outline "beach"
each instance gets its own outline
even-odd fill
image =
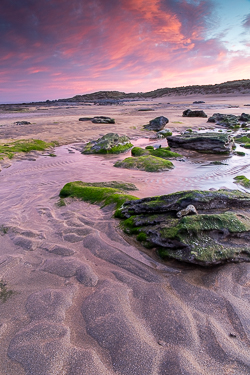
[[[174,170],[156,173],[113,168],[114,162],[130,155],[130,151],[117,155],[82,155],[81,151],[84,144],[111,132],[129,136],[133,145],[166,144],[166,139],[156,139],[154,132],[144,130],[142,126],[158,116],[166,116],[170,122],[165,126],[175,133],[191,128],[194,132],[201,128],[213,130],[215,125],[207,122],[207,118],[194,118],[182,117],[183,111],[189,108],[203,110],[209,117],[216,113],[239,115],[244,112],[249,113],[250,95],[173,96],[127,102],[117,105],[96,105],[85,103],[23,105],[17,110],[0,110],[0,143],[33,138],[48,142],[57,141],[59,146],[50,151],[36,151],[0,161],[1,204],[0,221],[0,279],[5,288],[6,300],[0,300],[1,375],[158,375],[169,374],[202,375],[223,374],[246,375],[250,372],[249,349],[250,344],[249,327],[249,281],[250,263],[232,263],[209,268],[186,264],[172,260],[164,261],[154,252],[143,247],[120,230],[119,221],[113,217],[113,207],[103,207],[67,197],[62,205],[59,194],[64,185],[71,181],[99,182],[106,181],[122,181],[135,184],[138,189],[132,193],[139,198],[167,194],[181,190],[220,188],[238,188],[232,178],[238,174],[250,175],[249,150],[244,158],[220,156],[219,160],[226,161],[227,165],[213,166],[209,169],[205,164],[219,158],[214,156],[186,155],[186,161],[176,161]],[[115,119],[115,124],[94,124],[90,121],[79,121],[79,117],[108,116]],[[18,121],[29,121],[27,125],[13,125]],[[206,103],[192,104],[201,100]]]

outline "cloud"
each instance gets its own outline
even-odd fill
[[[249,14],[244,18],[243,22],[243,26],[248,29],[250,29],[250,14]]]
[[[0,75],[0,84],[3,89],[23,90],[21,94],[39,92],[44,97],[48,91],[55,98],[102,89],[118,89],[125,91],[132,89],[138,91],[149,90],[161,86],[176,85],[188,80],[196,79],[196,75],[203,74],[203,79],[212,79],[206,76],[206,71],[225,65],[224,59],[230,59],[230,53],[219,38],[207,38],[208,31],[213,27],[215,3],[209,0],[94,0],[45,0],[41,2],[34,0],[0,0],[0,28],[1,32],[0,49],[1,56],[0,67],[5,76]],[[244,22],[248,25],[248,15]]]

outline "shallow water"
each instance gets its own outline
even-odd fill
[[[186,189],[206,189],[223,186],[237,188],[233,181],[234,175],[249,173],[249,155],[243,157],[235,156],[231,157],[193,154],[184,161],[174,161],[175,169],[159,173],[152,173],[116,168],[112,167],[115,161],[129,156],[130,152],[120,155],[81,155],[81,145],[75,144],[56,148],[56,157],[31,155],[27,157],[36,161],[20,160],[0,172],[1,193],[0,198],[0,276],[15,293],[5,304],[1,304],[0,328],[1,340],[0,361],[3,366],[3,374],[14,375],[36,374],[95,375],[177,375],[249,374],[249,325],[249,286],[250,264],[231,264],[209,270],[163,263],[124,240],[115,228],[117,221],[111,217],[111,213],[96,206],[75,200],[63,207],[57,207],[59,190],[68,182],[78,180],[89,182],[117,180],[135,183],[139,190],[134,194],[142,197],[163,194]],[[76,269],[88,273],[92,284],[86,285],[76,277]],[[161,142],[156,140],[140,139],[133,144],[142,146]],[[55,245],[71,251],[70,256],[52,252]],[[213,160],[225,161],[228,165],[206,165]],[[7,233],[1,230],[2,225],[8,229]]]

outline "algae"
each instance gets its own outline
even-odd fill
[[[10,298],[11,295],[13,295],[14,291],[7,288],[7,284],[2,280],[0,280],[0,299],[2,302],[6,302],[8,298]]]
[[[118,161],[113,165],[116,167],[130,169],[137,169],[149,172],[154,172],[163,171],[169,169],[174,168],[173,164],[169,161],[161,158],[150,155],[144,155],[146,156],[133,157],[129,157],[125,159],[122,161]]]
[[[24,140],[20,140],[2,144],[0,144],[0,156],[4,157],[13,158],[13,156],[17,153],[26,153],[32,151],[44,151],[44,150],[49,148],[54,147],[59,144],[56,142],[50,142],[48,143],[41,140],[36,139],[32,139],[26,140],[22,139]]]
[[[60,193],[60,197],[63,198],[70,197],[74,198],[78,198],[87,202],[94,204],[102,204],[102,208],[107,205],[114,204],[117,210],[125,201],[138,199],[137,197],[124,193],[123,190],[111,187],[103,187],[95,186],[89,183],[85,183],[81,181],[77,181],[68,183],[61,189]]]
[[[234,177],[235,183],[237,183],[245,187],[246,188],[250,188],[250,180],[246,177],[244,175],[241,175]]]

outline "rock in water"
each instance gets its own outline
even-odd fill
[[[231,152],[234,144],[233,139],[230,135],[221,133],[202,133],[196,134],[191,133],[189,134],[185,134],[167,137],[168,143],[170,147],[176,147],[193,150],[200,152],[207,153],[222,153],[227,154]]]
[[[125,202],[117,216],[125,219],[121,224],[127,234],[136,234],[139,241],[148,248],[155,248],[162,258],[171,258],[186,262],[209,266],[229,262],[250,261],[250,194],[241,192],[237,190],[220,190],[216,191],[187,191],[156,197],[147,198]],[[199,210],[199,215],[189,216],[183,216],[183,209],[191,204]]]
[[[144,124],[144,128],[148,130],[152,130],[157,132],[163,129],[168,122],[169,122],[168,118],[164,117],[165,116],[160,116],[150,121],[149,124],[145,125]]]
[[[203,110],[195,110],[193,111],[189,109],[188,109],[184,111],[183,112],[183,117],[200,117],[207,118],[207,116]]]
[[[86,154],[99,153],[103,154],[112,153],[120,153],[128,150],[128,149],[133,147],[133,146],[130,142],[129,138],[126,136],[119,136],[118,134],[114,133],[109,133],[104,136],[100,138],[95,141],[90,142],[85,145],[83,150],[82,153]]]

